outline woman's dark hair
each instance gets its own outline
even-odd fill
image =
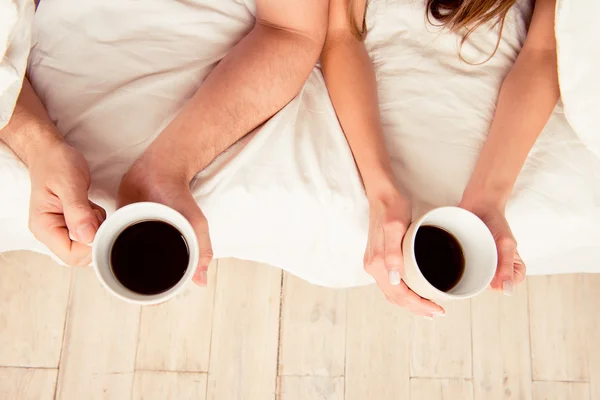
[[[431,16],[446,28],[453,32],[467,30],[462,38],[461,45],[467,40],[471,33],[484,24],[492,22],[495,24],[500,24],[500,28],[497,41],[494,50],[485,61],[474,64],[476,65],[484,63],[493,57],[497,51],[500,44],[501,37],[507,13],[514,4],[516,0],[427,0],[427,19],[431,24]],[[461,54],[459,54],[460,58],[465,61]]]
[[[516,0],[426,0],[427,18],[430,23],[435,24],[432,20],[432,17],[441,25],[453,32],[458,32],[462,30],[466,30],[461,42],[461,45],[465,42],[471,33],[482,25],[491,22],[501,25],[497,44],[495,50],[488,59],[492,57],[496,52],[498,48],[506,16],[509,10],[514,4]],[[363,18],[363,27],[355,26],[355,31],[363,36],[365,31],[365,22]],[[354,1],[350,0],[350,17],[352,17],[354,8]]]
[[[431,22],[430,16],[452,31],[457,31],[466,28],[469,33],[486,23],[493,21],[497,23],[503,23],[509,9],[512,7],[516,0],[427,0],[427,6],[428,18]]]

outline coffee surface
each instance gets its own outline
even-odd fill
[[[440,291],[447,292],[454,288],[460,280],[463,275],[465,267],[465,261],[462,249],[457,239],[449,232],[439,227],[426,225],[419,227],[415,239],[415,257],[418,266],[425,278],[435,287]]]
[[[188,245],[181,233],[174,227],[167,223],[160,221],[143,221],[132,225],[123,230],[114,242],[111,252],[111,266],[114,276],[120,283],[131,291],[145,295],[152,295],[165,292],[177,284],[182,278],[187,270],[189,259]]]

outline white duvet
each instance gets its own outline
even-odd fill
[[[252,26],[254,7],[241,1],[215,0],[125,2],[118,0],[57,0],[42,3],[35,17],[29,72],[34,86],[67,141],[80,149],[88,160],[92,174],[91,198],[110,212],[114,210],[117,185],[132,162],[182,107],[214,66]],[[368,223],[367,203],[353,159],[330,102],[320,70],[316,67],[300,94],[267,123],[225,153],[193,182],[193,193],[208,218],[216,257],[234,257],[270,263],[316,284],[338,287],[367,284],[373,280],[361,268]],[[510,12],[498,53],[481,67],[459,61],[456,38],[426,24],[422,0],[372,0],[369,11],[367,44],[376,69],[386,141],[397,176],[413,200],[416,214],[435,206],[456,204],[468,179],[490,123],[500,85],[521,47],[531,9],[518,5]],[[600,273],[600,160],[588,143],[580,139],[570,126],[559,104],[525,165],[507,213],[531,275],[583,271]],[[28,173],[7,149],[0,149],[0,250],[25,249],[48,252],[27,230]],[[495,45],[497,31],[479,30],[463,48],[463,57],[474,62],[484,60]]]

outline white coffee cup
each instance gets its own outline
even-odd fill
[[[168,300],[182,291],[183,287],[192,279],[197,267],[199,256],[199,249],[196,235],[190,223],[179,213],[171,208],[161,204],[148,202],[129,204],[119,209],[108,218],[100,227],[94,239],[92,250],[92,264],[98,278],[104,287],[115,296],[127,302],[143,305],[157,304]],[[166,291],[158,294],[146,295],[134,292],[122,285],[114,276],[111,266],[111,253],[113,244],[119,235],[128,227],[136,223],[149,220],[160,221],[167,223],[176,228],[187,242],[189,254],[189,262],[185,273],[178,283]]]
[[[457,207],[442,207],[431,210],[413,222],[407,231],[403,240],[404,266],[402,277],[407,286],[422,297],[436,301],[471,298],[485,290],[489,285],[495,274],[497,266],[497,250],[493,236],[485,224],[474,214],[464,209]],[[442,291],[433,286],[422,274],[415,257],[415,238],[421,226],[433,226],[444,229],[456,238],[462,248],[465,264],[464,273],[456,285],[447,292]]]

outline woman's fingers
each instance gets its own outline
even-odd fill
[[[443,308],[429,300],[423,298],[418,295],[409,288],[402,281],[401,284],[397,286],[397,290],[395,290],[391,298],[389,296],[387,300],[406,308],[414,314],[426,317],[445,316],[445,312]]]
[[[383,225],[383,247],[385,267],[387,268],[390,282],[393,285],[399,285],[401,281],[401,276],[403,268],[402,240],[406,231],[406,226],[399,221],[392,221]]]
[[[526,266],[520,256],[518,252],[519,251],[515,251],[514,262],[513,285],[517,285],[521,283],[525,280],[526,272]]]
[[[397,282],[393,281],[388,267],[385,262],[385,257],[379,249],[374,247],[374,243],[370,242],[367,250],[365,268],[368,273],[374,278],[380,289],[388,300],[395,304],[406,308],[410,311],[418,315],[430,317],[444,314],[444,309],[438,305],[428,300],[422,298],[407,287],[405,283],[401,281],[399,275]]]
[[[517,245],[515,239],[510,236],[500,237],[496,242],[498,255],[498,265],[496,274],[491,284],[492,288],[496,290],[501,290],[508,295],[512,295],[515,282],[513,281],[514,269],[514,261]]]

